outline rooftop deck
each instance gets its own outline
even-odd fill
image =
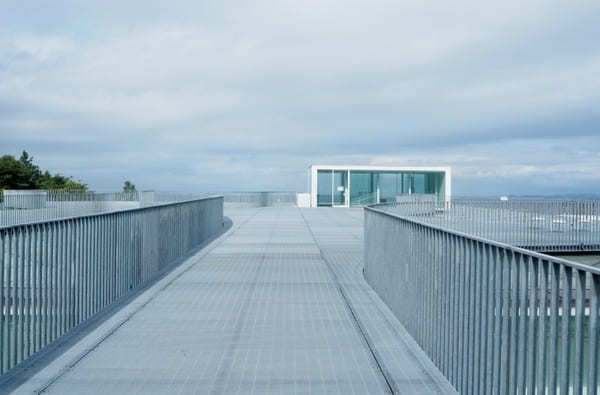
[[[393,393],[427,394],[455,391],[365,281],[362,274],[363,240],[363,211],[359,209],[299,209],[294,206],[225,210],[234,223],[231,230],[186,261],[33,375],[17,389],[17,393],[43,392],[60,394],[111,393],[336,393],[340,394]]]

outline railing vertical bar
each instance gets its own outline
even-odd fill
[[[527,311],[528,281],[528,265],[529,257],[525,257],[521,254],[519,254],[516,261],[519,272],[519,300],[515,310],[513,318],[516,322],[518,330],[518,334],[516,338],[517,358],[515,392],[524,390],[526,383],[526,375],[527,333]]]
[[[77,316],[76,312],[77,306],[78,271],[77,264],[79,260],[78,257],[78,244],[77,246],[78,234],[77,223],[78,219],[73,219],[69,221],[70,233],[70,255],[69,266],[70,270],[69,281],[69,287],[68,291],[69,295],[69,303],[68,310],[70,319],[69,322],[69,330],[76,326],[76,322]]]
[[[540,284],[539,325],[538,323],[539,332],[537,339],[537,372],[536,376],[537,380],[537,393],[545,393],[546,387],[546,365],[547,361],[546,356],[546,342],[547,334],[546,330],[548,310],[547,302],[548,298],[549,262],[545,260],[538,260],[541,267]],[[533,387],[531,393],[536,393],[536,391]]]
[[[95,315],[100,309],[102,301],[103,292],[102,283],[103,257],[104,253],[102,225],[103,217],[98,217],[100,218],[96,218],[96,235],[95,233],[96,249],[95,268],[96,274],[96,287],[95,296],[94,311]]]
[[[88,279],[86,287],[87,291],[86,302],[86,319],[94,315],[93,303],[95,298],[95,252],[95,228],[96,218],[87,218],[87,231],[88,235],[87,240],[87,254],[86,263],[87,273],[86,278]]]
[[[26,228],[20,228],[18,235],[19,249],[18,247],[19,255],[18,264],[19,272],[18,289],[19,291],[17,297],[18,307],[16,311],[18,316],[17,348],[17,354],[18,352],[16,363],[20,363],[24,358],[24,339],[25,325],[24,321],[25,299],[25,268],[26,264],[25,255],[25,247],[26,237],[25,239]]]
[[[468,288],[469,292],[468,307],[468,332],[469,336],[468,341],[467,359],[468,365],[467,377],[468,393],[470,394],[474,393],[475,355],[475,338],[476,334],[475,329],[477,324],[476,313],[476,300],[477,296],[476,291],[477,287],[476,280],[477,276],[476,253],[476,242],[472,241],[468,243],[469,247],[469,257],[467,262],[469,266],[469,284]]]
[[[486,293],[485,290],[483,273],[486,269],[486,263],[484,259],[483,248],[483,244],[479,242],[475,242],[475,248],[476,252],[474,262],[475,269],[477,273],[475,283],[476,288],[475,297],[475,324],[474,347],[473,359],[474,369],[472,378],[473,386],[473,393],[477,394],[480,393],[480,385],[482,385],[480,375],[480,370],[484,371],[485,362],[481,360],[481,356],[485,343],[482,339],[482,331],[485,319],[485,313],[482,309],[485,304]]]
[[[79,325],[85,318],[83,316],[83,297],[85,289],[85,274],[83,269],[84,261],[84,256],[85,218],[76,220],[76,238],[77,252],[75,264],[76,268],[77,278],[75,282],[76,296],[76,303],[75,310],[76,314],[75,325]]]
[[[37,279],[37,264],[36,233],[36,225],[31,225],[30,230],[30,281],[29,296],[30,300],[28,312],[29,314],[29,346],[27,354],[28,357],[34,353],[35,353],[37,344],[36,340],[37,334],[36,328],[37,324],[36,313],[37,302],[36,293],[38,288]]]
[[[63,333],[65,333],[71,328],[72,304],[72,267],[73,247],[73,243],[72,220],[66,220],[65,222],[65,268],[64,266],[65,273],[65,277],[64,298],[65,302],[63,311],[64,313],[64,326]]]
[[[61,278],[60,271],[60,259],[62,251],[61,244],[61,240],[60,223],[54,223],[54,249],[53,271],[55,277],[53,285],[54,291],[54,300],[53,317],[54,321],[53,325],[54,327],[53,340],[56,340],[60,335],[60,307],[61,309],[60,301]]]
[[[556,394],[558,387],[558,369],[559,355],[558,351],[559,311],[560,283],[560,278],[561,272],[559,263],[550,262],[551,288],[550,326],[550,334],[549,339],[553,340],[549,342],[549,352],[548,385],[549,394]]]
[[[584,322],[585,316],[586,272],[582,270],[575,270],[576,277],[576,298],[575,302],[576,306],[575,319],[575,352],[573,393],[576,395],[580,395],[583,393],[584,359]]]
[[[16,363],[16,308],[17,260],[18,253],[16,239],[16,229],[10,229],[8,235],[8,254],[7,258],[9,266],[9,270],[7,272],[7,283],[8,287],[6,292],[7,298],[7,342],[6,349],[8,350],[7,361],[7,369],[13,368]]]
[[[31,292],[32,298],[32,354],[38,352],[40,343],[39,341],[40,327],[39,322],[41,282],[41,266],[39,242],[39,224],[32,225],[33,237],[32,245],[33,249],[33,260],[34,264],[33,271],[33,287]]]
[[[511,370],[509,367],[510,339],[510,328],[511,288],[511,252],[508,251],[503,254],[502,265],[503,276],[502,287],[502,326],[501,330],[500,371],[499,378],[500,382],[499,386],[500,390],[500,394],[504,395],[509,393],[509,373]]]
[[[109,298],[107,304],[111,304],[115,299],[116,291],[116,240],[117,235],[116,228],[116,217],[118,214],[109,217],[109,228],[116,230],[110,233],[109,248],[109,275],[108,282]]]
[[[57,287],[57,308],[56,312],[57,326],[57,331],[56,338],[61,338],[63,331],[63,325],[64,317],[63,313],[64,309],[64,300],[65,278],[65,256],[66,252],[65,243],[65,235],[64,222],[59,222],[56,226],[58,247],[58,254],[56,264],[57,278],[58,276]]]
[[[69,246],[68,221],[61,221],[61,242],[62,246],[61,263],[61,303],[60,316],[61,320],[60,333],[61,337],[66,332],[68,324],[68,306],[69,284],[69,256],[70,250]]]
[[[528,310],[529,318],[528,328],[527,332],[528,336],[527,341],[527,360],[526,362],[527,380],[526,386],[528,394],[535,393],[536,356],[537,356],[536,350],[538,314],[538,291],[539,269],[540,261],[536,258],[529,257],[529,306]]]
[[[32,226],[26,226],[26,242],[24,260],[24,271],[25,269],[23,296],[24,294],[24,308],[23,313],[24,323],[23,350],[23,360],[27,359],[31,353],[31,307],[32,303],[31,299],[32,279],[32,267],[33,263],[32,254]]]
[[[7,302],[4,291],[8,288],[5,283],[5,272],[6,268],[5,261],[5,231],[0,228],[0,376],[5,372],[5,360],[6,348],[5,337],[7,333],[5,326],[5,321]]]
[[[465,298],[466,300],[465,283],[466,268],[465,261],[465,239],[461,238],[457,239],[459,254],[458,268],[459,272],[459,310],[458,314],[459,324],[458,334],[459,338],[457,362],[459,367],[458,388],[457,388],[460,393],[466,391],[464,378],[465,374],[464,354],[466,349],[465,342],[466,333],[465,326]]]
[[[50,312],[49,302],[50,296],[50,285],[49,276],[51,272],[49,267],[51,262],[50,257],[50,245],[51,239],[49,235],[49,225],[46,223],[42,224],[43,234],[44,235],[43,240],[44,247],[43,248],[43,269],[44,277],[43,281],[44,285],[43,294],[43,312],[42,316],[43,324],[43,332],[42,343],[44,347],[50,342],[49,334],[50,324],[49,318]]]
[[[448,250],[447,235],[443,232],[441,232],[440,237],[441,244],[440,253],[440,270],[442,282],[442,292],[440,297],[441,303],[441,331],[441,364],[440,369],[445,377],[449,378],[448,361],[447,356],[450,354],[448,344],[448,322],[449,310],[448,306],[450,298],[449,291],[450,287],[449,286],[450,279],[449,274],[449,263],[447,258],[448,256],[447,252]]]
[[[433,250],[433,254],[430,273],[434,286],[431,291],[430,295],[432,306],[428,320],[431,324],[430,337],[430,341],[432,352],[434,355],[436,366],[440,367],[440,352],[439,348],[441,341],[441,330],[440,330],[442,314],[441,308],[441,286],[442,288],[440,273],[439,234],[438,230],[432,230],[432,237],[434,241]],[[188,235],[182,233],[181,242],[187,244],[188,240]],[[185,244],[180,244],[180,251],[185,250]],[[182,216],[185,218],[189,221],[189,216]],[[183,232],[182,228],[179,232]]]
[[[519,307],[519,301],[520,269],[519,261],[521,258],[520,254],[511,251],[511,262],[509,265],[511,273],[510,284],[510,303],[507,312],[510,320],[509,339],[509,344],[508,348],[509,352],[509,385],[508,389],[509,393],[514,395],[517,391],[518,355],[518,333],[519,315],[518,311]],[[511,216],[511,221],[514,221],[514,212]]]
[[[81,312],[82,322],[86,320],[89,316],[88,314],[89,292],[90,280],[88,267],[89,259],[89,226],[90,218],[83,218],[81,226],[82,232],[82,237],[81,241],[82,245],[82,259],[81,263],[82,279],[81,302]]]
[[[36,318],[36,323],[35,336],[36,342],[35,353],[42,349],[42,316],[43,282],[42,239],[42,225],[35,225],[36,245],[36,289],[36,306],[35,310]]]
[[[485,334],[486,338],[485,350],[482,354],[482,360],[485,365],[485,369],[481,369],[484,374],[482,382],[483,393],[492,393],[493,383],[494,363],[495,355],[493,354],[494,346],[494,334],[496,311],[497,307],[495,304],[496,285],[497,279],[496,262],[493,256],[493,248],[486,244],[485,247],[485,266],[487,271],[483,281],[487,284],[486,309],[487,318],[486,323],[486,329],[483,333]]]
[[[451,257],[451,270],[452,282],[451,293],[452,301],[450,306],[451,308],[451,322],[450,326],[451,330],[450,336],[451,346],[451,353],[450,357],[451,369],[450,382],[458,389],[458,370],[457,366],[458,360],[458,321],[457,314],[459,305],[457,295],[459,293],[459,289],[457,263],[457,258],[458,250],[455,236],[450,235],[451,247],[449,253]]]
[[[591,284],[589,330],[589,352],[588,375],[587,389],[588,395],[597,395],[598,379],[598,338],[599,334],[598,327],[598,313],[599,305],[598,300],[600,297],[600,276],[596,274],[591,274]]]
[[[51,340],[53,341],[58,338],[59,332],[59,294],[59,260],[59,228],[58,223],[52,223],[52,234],[53,238],[52,259],[52,309],[51,315],[52,323],[52,336]]]
[[[434,241],[428,257],[426,270],[429,281],[429,285],[427,288],[427,306],[428,308],[425,322],[427,333],[426,343],[429,351],[429,355],[433,355],[433,362],[437,364],[435,348],[435,345],[432,341],[432,333],[437,327],[436,323],[430,318],[435,315],[432,311],[437,307],[433,295],[437,287],[437,276],[433,275],[435,259],[434,255],[435,253],[435,237],[433,229],[428,229],[428,239]],[[180,230],[178,225],[177,233],[179,234]],[[177,255],[178,251],[175,252]]]
[[[108,298],[108,291],[107,287],[108,275],[108,260],[109,252],[107,247],[108,245],[108,226],[106,217],[101,217],[101,232],[100,236],[101,240],[101,252],[102,250],[101,259],[101,301],[99,310],[104,308],[106,306]]]
[[[93,220],[89,217],[84,218],[83,225],[84,236],[83,241],[83,259],[84,281],[82,301],[83,317],[86,321],[90,316],[91,291],[92,287],[92,273],[90,269],[91,253],[91,225]]]
[[[451,352],[449,356],[450,374],[450,382],[456,387],[458,386],[457,371],[458,338],[457,333],[458,326],[457,311],[458,310],[457,295],[459,291],[457,275],[457,257],[458,251],[455,237],[449,234],[450,246],[448,253],[450,257],[449,261],[450,265],[451,283],[451,297],[450,310],[451,316],[449,324],[450,330],[449,337]]]
[[[70,309],[72,317],[72,328],[76,327],[79,322],[80,293],[81,285],[81,273],[80,266],[81,260],[80,251],[81,247],[80,245],[81,231],[80,224],[81,218],[76,218],[72,221],[73,245],[72,261],[71,292],[72,304]]]
[[[572,273],[572,268],[563,265],[564,280],[562,304],[561,341],[561,351],[560,374],[560,395],[568,395],[570,383],[570,339],[571,301]]]

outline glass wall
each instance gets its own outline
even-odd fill
[[[379,202],[383,203],[396,202],[396,196],[402,194],[402,173],[386,172],[384,173],[379,173]]]
[[[425,194],[426,192],[425,183],[425,179],[428,175],[429,174],[417,173],[413,173],[412,176],[413,183],[412,184],[413,186],[411,194]]]
[[[377,179],[378,173],[372,172],[366,172],[350,171],[350,205],[362,205],[375,204],[377,201]]]
[[[317,206],[344,206],[348,203],[352,206],[361,206],[379,203],[388,203],[395,202],[398,196],[414,194],[434,194],[440,202],[445,199],[445,183],[443,172],[377,171],[318,170]]]
[[[319,170],[317,180],[318,184],[317,189],[317,206],[332,206],[332,170]]]

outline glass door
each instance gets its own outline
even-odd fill
[[[333,206],[347,206],[348,204],[347,200],[348,184],[348,171],[333,171]]]

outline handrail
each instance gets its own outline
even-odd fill
[[[425,215],[406,216],[374,206],[365,208],[365,247],[364,274],[366,279],[444,375],[461,394],[506,393],[553,393],[596,394],[598,390],[600,330],[600,269],[569,261],[430,223]]]
[[[223,199],[223,196],[217,195],[212,195],[204,197],[172,202],[164,202],[158,203],[148,206],[128,208],[118,209],[86,214],[69,216],[37,220],[39,221],[26,222],[4,226],[0,225],[0,230],[5,230],[18,227],[25,226],[37,225],[75,219],[109,215],[121,212],[131,212],[149,210],[149,209],[179,205],[192,202],[216,199]]]
[[[422,225],[440,231],[460,237],[494,246],[522,254],[527,254],[537,258],[552,261],[559,264],[571,267],[578,270],[583,270],[600,275],[600,267],[594,267],[552,256],[505,243],[488,239],[471,234],[466,233],[436,225],[431,224],[424,221],[419,221],[413,218],[407,217],[385,210],[377,208],[379,205],[365,206],[365,210],[368,210],[400,219],[416,224]]]
[[[223,230],[223,197],[213,196],[193,200],[51,220],[0,228],[0,382],[23,363],[69,333],[77,326],[97,316],[119,301],[151,283],[192,250]]]
[[[387,203],[376,207],[412,218],[417,217],[428,224],[441,226],[461,231],[467,234],[482,236],[490,240],[500,241],[527,249],[547,252],[574,251],[600,251],[600,200],[570,201],[543,201],[521,200],[502,201],[461,200],[448,202],[415,202]]]
[[[151,206],[156,206],[171,203],[190,201],[200,199],[211,195],[206,193],[196,194],[155,191],[100,193],[89,191],[35,190],[4,190],[4,201],[0,203],[0,229],[14,225],[39,223],[54,219],[79,217],[84,215],[123,211]]]

